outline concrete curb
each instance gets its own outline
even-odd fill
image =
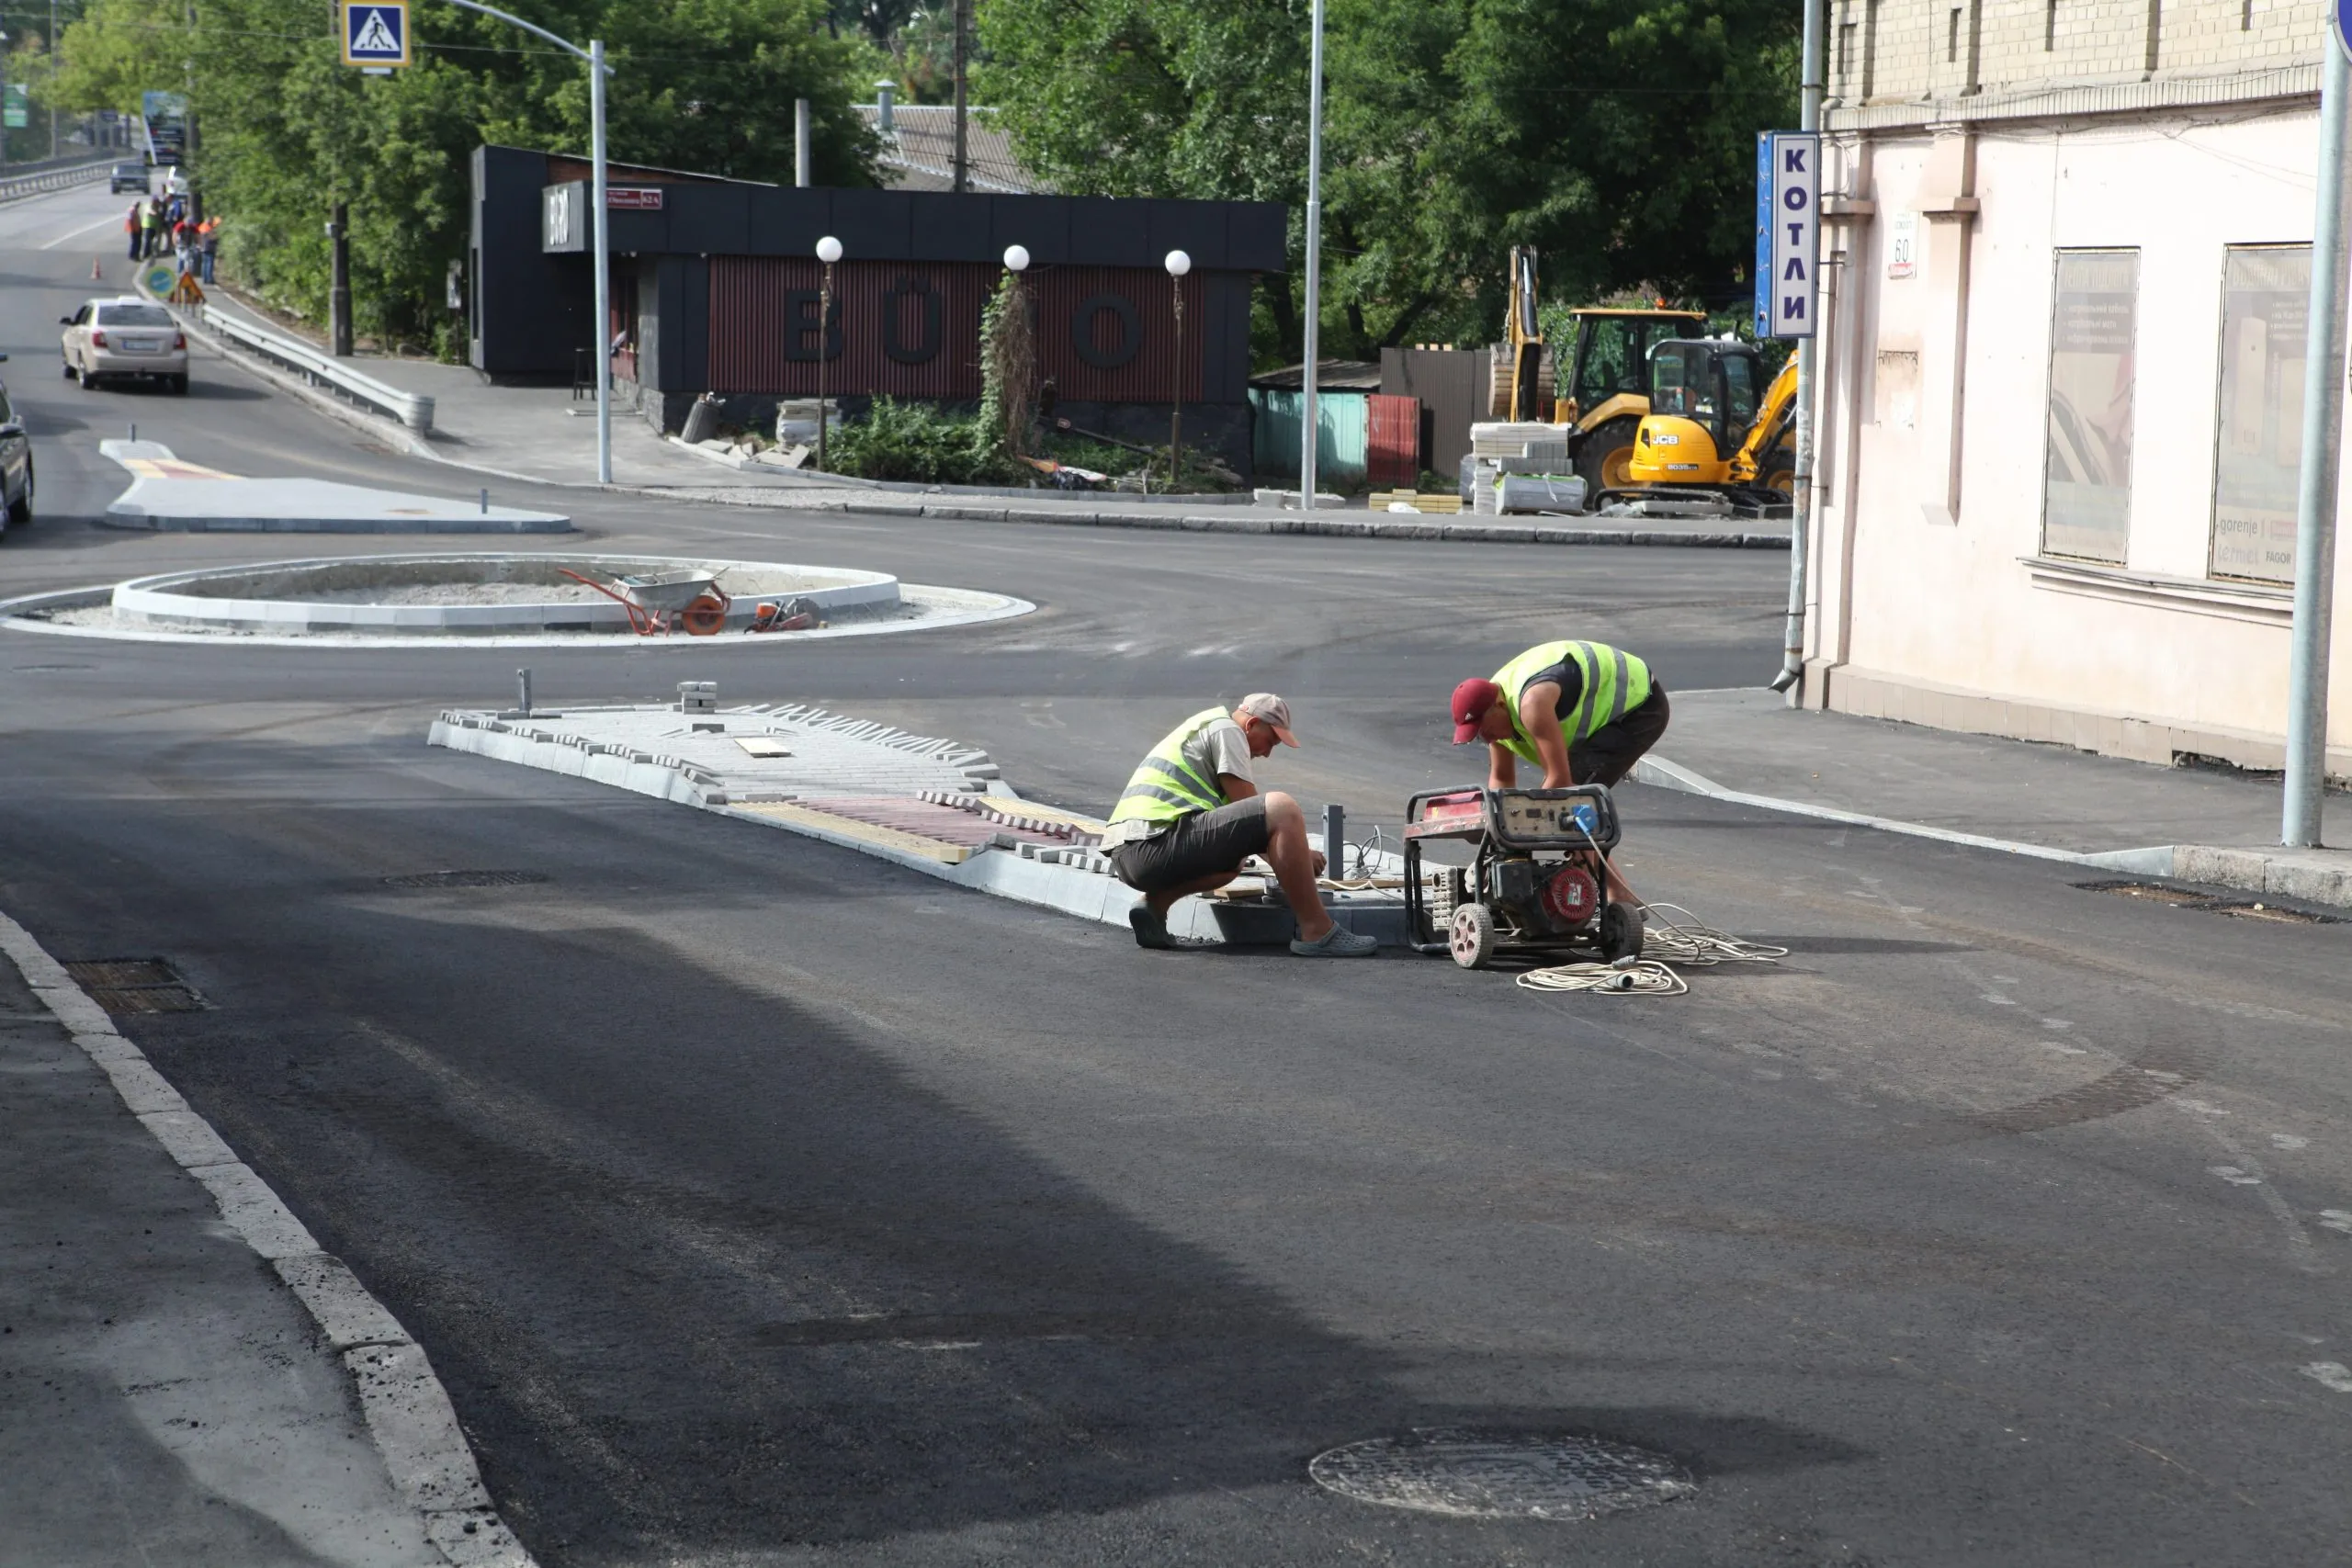
[[[2137,874],[2171,876],[2173,845],[2095,853],[2086,853],[1916,823],[1836,807],[1728,789],[1695,772],[1659,757],[1645,757],[1635,763],[1632,775],[1637,782],[1749,807],[1969,847]]]
[[[1400,514],[1291,514],[1281,516],[1155,515],[1133,513],[1083,511],[1073,507],[979,505],[967,502],[782,502],[764,500],[760,492],[684,497],[721,504],[772,509],[950,520],[1169,531],[1487,543],[1666,547],[1788,549],[1788,537],[1769,534],[1661,529],[1634,529],[1467,522],[1436,518],[1408,520]],[[663,491],[639,490],[634,493],[678,496]]]
[[[0,952],[13,962],[36,997],[116,1087],[128,1111],[151,1131],[171,1157],[212,1194],[224,1221],[269,1265],[303,1305],[352,1376],[357,1404],[398,1493],[417,1516],[426,1537],[454,1568],[534,1568],[534,1560],[501,1518],[486,1492],[447,1393],[422,1349],[337,1258],[322,1251],[302,1224],[114,1026],[112,1020],[18,922],[0,914]]]
[[[1732,790],[1667,759],[1652,756],[1637,761],[1631,776],[1644,784],[1781,813],[2105,871],[2231,888],[2330,907],[2352,908],[2352,854],[2277,849],[2165,844],[2109,852],[2084,852],[1970,833],[1810,803]]]

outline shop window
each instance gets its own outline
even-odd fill
[[[2042,547],[2045,553],[2117,564],[2124,562],[2130,507],[2138,252],[2121,250],[2059,252],[2056,260],[2046,428]]]
[[[2212,576],[2283,582],[2293,581],[2311,254],[2309,246],[2230,247],[2224,254],[2215,472],[2210,562]]]

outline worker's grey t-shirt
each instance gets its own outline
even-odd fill
[[[1219,774],[1227,774],[1254,784],[1248,741],[1238,724],[1227,716],[1207,726],[1186,741],[1181,750],[1186,764],[1214,786]],[[1125,843],[1155,837],[1174,824],[1165,821],[1129,821],[1112,824],[1102,837],[1101,847],[1106,851]]]

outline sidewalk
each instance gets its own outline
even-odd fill
[[[1107,492],[1023,491],[942,486],[841,484],[820,476],[743,467],[680,446],[656,433],[623,395],[616,397],[612,416],[615,487],[670,498],[748,506],[923,516],[956,520],[1256,533],[1309,533],[1411,539],[1576,545],[1651,545],[1786,549],[1790,525],[1784,520],[1443,516],[1370,513],[1361,502],[1313,513],[1198,497],[1149,500]],[[354,366],[379,381],[435,399],[432,434],[422,440],[384,418],[359,411],[212,342],[215,352],[267,378],[324,412],[417,455],[492,476],[558,484],[593,485],[597,466],[594,403],[565,389],[493,386],[469,367],[380,355],[355,355]],[[222,291],[209,302],[275,332],[289,331]]]
[[[2352,851],[2290,852],[2278,848],[2282,795],[2279,781],[2199,769],[2158,767],[2072,750],[1838,714],[1790,709],[1780,694],[1757,689],[1674,694],[1672,728],[1640,774],[1644,782],[1702,793],[1758,797],[1842,819],[1871,818],[1951,836],[1994,840],[2067,857],[2109,857],[2113,871],[2167,876],[2326,904],[2352,906]],[[2352,844],[2352,797],[2332,793],[2325,798],[2324,840]]]
[[[526,1568],[529,1559],[489,1507],[453,1417],[418,1348],[298,1223],[13,922],[0,925],[0,1561],[54,1568],[152,1563],[191,1568],[445,1568],[455,1563]]]

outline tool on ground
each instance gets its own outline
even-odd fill
[[[820,628],[826,624],[819,614],[819,606],[807,597],[796,597],[784,604],[763,600],[755,605],[752,620],[747,629],[753,633],[798,631]]]
[[[711,574],[691,571],[615,577],[612,587],[570,569],[559,568],[560,572],[623,604],[633,631],[639,636],[663,635],[681,626],[691,636],[711,636],[722,628],[732,603]]]
[[[1641,419],[1622,479],[1592,497],[1588,505],[1605,512],[1616,506],[1634,515],[1758,515],[1787,513],[1793,490],[1796,362],[1792,356],[1767,386],[1757,346],[1727,338],[1662,341],[1652,351],[1650,411]]]
[[[1603,898],[1610,882],[1609,859],[1622,833],[1611,792],[1601,784],[1555,788],[1468,788],[1417,794],[1408,801],[1404,850],[1407,939],[1420,953],[1448,953],[1464,968],[1480,968],[1504,952],[1587,953],[1608,962],[1642,955],[1644,929],[1638,906]],[[1448,840],[1470,844],[1475,853],[1471,865],[1423,870],[1426,845]]]

